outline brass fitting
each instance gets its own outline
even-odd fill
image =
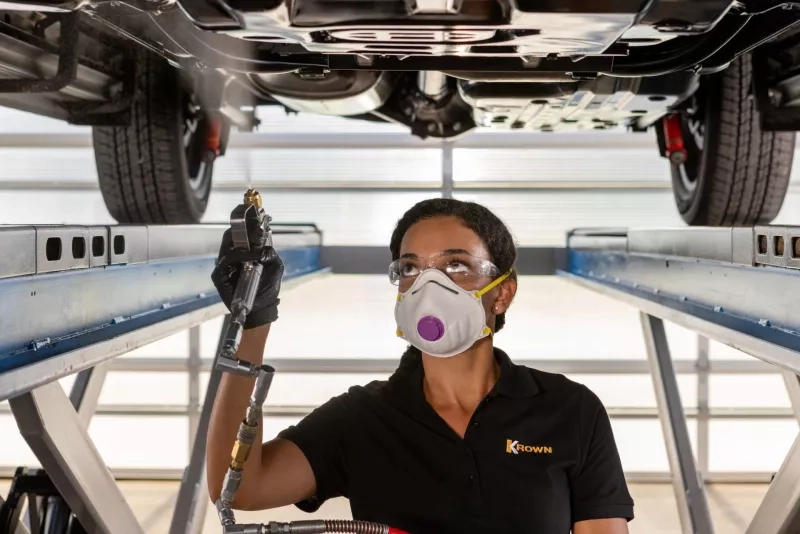
[[[232,460],[230,467],[235,470],[241,470],[248,458],[252,445],[250,444],[242,443],[241,441],[237,440],[234,445],[232,453]]]
[[[244,195],[244,203],[249,205],[253,205],[257,208],[261,209],[263,204],[262,199],[259,193],[255,190],[251,188],[252,189],[248,189]]]

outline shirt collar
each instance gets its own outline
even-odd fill
[[[389,380],[389,384],[392,396],[398,400],[402,408],[415,413],[426,408],[427,404],[423,390],[423,384],[424,370],[419,351],[410,347],[403,356],[399,367]],[[540,392],[540,388],[530,369],[514,364],[504,351],[494,347],[494,356],[500,367],[498,381],[488,395],[494,397],[506,397],[516,399],[532,397]]]
[[[540,388],[530,369],[513,363],[507,354],[501,350],[495,347],[494,354],[496,359],[500,365],[500,375],[498,381],[492,391],[501,396],[520,399],[535,396],[540,392]]]

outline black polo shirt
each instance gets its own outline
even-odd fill
[[[297,507],[313,513],[327,499],[339,496],[348,497],[354,519],[379,522],[415,534],[481,533],[514,534],[568,534],[574,522],[605,518],[633,518],[633,503],[626,484],[609,420],[602,403],[589,389],[562,376],[515,365],[504,352],[494,350],[501,369],[498,382],[476,411],[462,440],[427,403],[422,389],[423,369],[419,355],[410,350],[388,381],[377,381],[335,397],[298,423],[279,434],[298,445],[309,461],[316,478],[317,494]]]

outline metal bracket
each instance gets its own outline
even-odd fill
[[[770,69],[769,52],[766,47],[762,47],[753,52],[752,59],[752,65],[753,93],[760,118],[762,129],[769,131],[796,131],[800,125],[800,106],[781,107],[774,102],[773,97],[777,97],[772,88],[773,80]]]
[[[109,101],[103,102],[70,102],[65,105],[68,111],[68,123],[73,125],[94,126],[126,126],[130,123],[131,107],[136,97],[136,63],[131,57],[125,57],[124,64],[121,91],[115,93]]]
[[[25,79],[0,79],[0,93],[39,93],[59,91],[74,81],[77,75],[78,59],[79,17],[76,12],[64,15],[61,19],[59,51],[57,72],[52,78],[35,80]]]
[[[6,501],[0,498],[0,532],[11,534],[38,534],[45,531],[42,524],[46,519],[46,506],[50,497],[58,496],[58,492],[47,475],[41,470],[30,470],[24,467],[16,469]],[[28,520],[27,526],[22,520],[27,514]]]
[[[463,0],[406,0],[405,4],[408,14],[413,15],[423,14],[428,15],[452,15],[457,14],[462,10]]]
[[[9,518],[13,526],[16,522],[16,527],[9,531],[1,530],[13,534],[29,534],[29,529],[34,534],[88,534],[84,528],[63,500],[59,491],[45,471],[40,469],[30,470],[26,468],[19,468],[15,474],[9,494],[9,498],[4,510],[0,512],[0,528],[8,528]],[[28,527],[21,520],[14,520],[23,516],[26,511],[28,515]]]

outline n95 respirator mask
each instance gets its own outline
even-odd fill
[[[504,275],[485,288],[475,291],[468,291],[462,288],[439,269],[428,269],[421,272],[408,290],[398,294],[395,310],[395,316],[398,328],[397,335],[424,353],[432,356],[446,358],[462,353],[472,347],[479,340],[492,334],[491,330],[486,323],[486,315],[481,298],[484,294],[504,280],[509,275]]]

